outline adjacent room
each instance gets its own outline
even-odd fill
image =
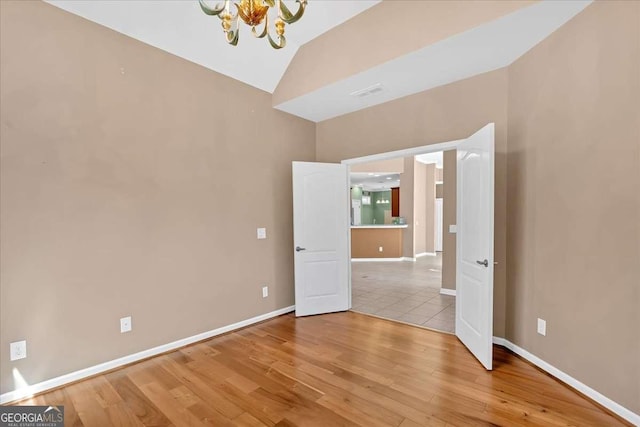
[[[57,426],[551,426],[640,426],[640,1],[542,0],[240,0],[0,0],[0,426],[33,416]]]
[[[447,240],[446,251],[443,242],[445,214],[450,223],[445,228],[455,227],[455,149],[446,154],[450,170],[444,173],[444,151],[353,165],[350,169],[352,306],[354,311],[451,333],[455,332],[455,231]],[[450,178],[446,187],[444,183],[445,174]],[[445,203],[444,198],[445,192],[449,193]],[[443,259],[448,259],[443,269]]]

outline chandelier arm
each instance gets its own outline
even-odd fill
[[[214,8],[210,8],[204,1],[205,0],[199,0],[199,3],[201,8],[205,14],[212,16],[219,16],[225,9],[227,0],[225,3],[224,3],[216,5]]]
[[[303,15],[307,4],[307,0],[295,0],[300,5],[296,13],[292,14],[290,10],[286,6],[283,1],[279,1],[279,15],[282,20],[287,23],[290,24],[297,22]]]
[[[226,33],[226,38],[228,43],[234,46],[236,46],[238,42],[239,38],[239,30],[237,27],[235,30],[231,30]]]
[[[265,18],[264,28],[262,32],[259,35],[257,32],[255,28],[256,27],[252,27],[252,34],[257,38],[264,38],[268,33],[268,15],[266,15]]]
[[[275,49],[280,49],[286,46],[286,39],[284,35],[279,36],[278,38],[280,42],[279,44],[274,41],[270,34],[268,34],[268,39],[271,46]]]

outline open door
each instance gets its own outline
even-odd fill
[[[295,273],[295,294],[296,316],[301,316],[350,310],[349,262],[348,243],[350,226],[349,186],[347,165],[301,162],[293,162],[292,170],[293,180],[294,253]]]
[[[456,335],[488,370],[492,370],[493,311],[494,229],[494,124],[490,123],[457,146],[457,191],[456,290]]]

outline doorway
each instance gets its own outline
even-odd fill
[[[494,157],[495,124],[490,123],[465,139],[378,155],[346,160],[339,164],[307,162],[293,162],[293,201],[295,308],[296,316],[304,316],[349,310],[352,305],[352,271],[349,256],[351,252],[349,186],[348,172],[351,165],[370,161],[409,156],[423,153],[456,149],[456,225],[456,282],[455,335],[488,370],[492,369],[493,312],[494,222]]]
[[[444,180],[444,160],[443,151],[438,151],[352,165],[350,169],[351,225],[352,310],[358,312],[450,333],[455,332],[455,297],[448,288],[445,296],[441,293],[443,276],[443,258],[447,258],[446,268],[455,269],[455,241],[444,254],[441,242],[442,222],[442,208]],[[449,176],[455,173],[455,151],[449,151]],[[449,198],[455,199],[455,178],[447,182]],[[455,219],[455,202],[447,207],[452,210]],[[454,277],[456,272],[447,272],[446,277]],[[456,285],[448,282],[450,289]]]

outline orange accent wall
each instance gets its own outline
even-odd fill
[[[351,258],[397,258],[402,257],[403,232],[404,228],[351,228]],[[383,251],[378,250],[382,245]]]

